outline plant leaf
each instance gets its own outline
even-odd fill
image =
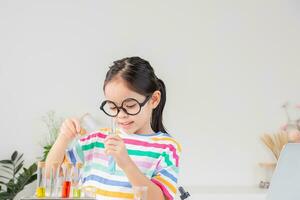
[[[14,180],[12,179],[6,184],[7,188],[8,193],[9,192],[14,191],[15,185]]]
[[[34,174],[34,176],[33,174],[27,182],[27,184],[29,184],[33,182],[37,179],[37,174]]]
[[[2,167],[1,171],[6,173],[10,175],[13,175],[13,171],[11,170],[3,169]]]
[[[11,164],[12,165],[14,163],[10,160],[0,160],[0,163],[5,164]]]
[[[22,153],[18,158],[16,162],[18,163],[21,159],[22,159],[23,155]]]
[[[0,195],[0,199],[3,200],[12,200],[13,199],[11,195],[12,194],[10,194],[7,192],[1,192]]]
[[[23,190],[26,185],[31,183],[37,179],[37,173],[36,175],[37,167],[37,163],[33,163],[27,170],[24,166],[23,168],[24,162],[22,159],[23,154],[19,154],[19,156],[17,151],[13,151],[15,152],[11,155],[11,160],[1,160],[0,163],[0,176],[1,181],[0,182],[0,200],[13,200],[18,193]],[[7,173],[7,175],[3,175],[3,173]],[[21,171],[22,167],[23,169],[22,173]],[[8,176],[12,176],[13,177],[8,177]]]
[[[16,157],[17,159],[18,153],[17,151],[14,151],[11,157],[11,160],[14,161],[15,161]]]
[[[31,174],[35,173],[37,170],[37,165],[38,164],[34,163],[27,169],[29,170]]]
[[[10,180],[11,178],[0,175],[0,178],[7,179],[5,180]]]
[[[13,168],[8,165],[1,165],[0,167],[2,167],[10,170],[13,171]],[[1,170],[1,169],[0,168],[0,170]]]
[[[34,181],[35,179],[36,181],[37,175],[35,174],[33,174],[37,171],[33,169],[36,169],[36,165],[35,163],[29,167],[29,170],[25,171],[22,172],[17,179],[16,188],[15,192],[16,194],[20,192],[20,191],[24,189],[25,185],[26,185]]]
[[[0,181],[0,185],[1,184],[5,185],[6,183],[2,181]]]
[[[24,161],[22,161],[15,169],[14,173],[17,174],[19,171],[23,166]]]

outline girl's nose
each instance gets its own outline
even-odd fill
[[[122,109],[120,109],[120,112],[119,112],[117,117],[121,118],[125,118],[128,117],[128,114]]]

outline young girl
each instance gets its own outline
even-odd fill
[[[68,150],[67,157],[72,163],[80,162],[84,163],[83,186],[88,187],[96,187],[97,199],[133,199],[133,186],[146,186],[148,189],[148,200],[155,200],[174,199],[176,193],[179,164],[179,157],[181,150],[180,146],[166,131],[162,121],[163,110],[166,102],[166,91],[164,83],[155,75],[154,71],[149,62],[138,57],[131,57],[115,61],[107,73],[104,83],[103,89],[106,99],[99,108],[107,115],[114,118],[121,131],[121,134],[109,135],[107,130],[95,131],[81,138],[73,148]],[[69,143],[74,139],[81,129],[78,119],[66,119],[61,127],[60,134],[48,155],[46,163],[48,167],[55,162],[62,162]],[[108,168],[109,155],[113,157],[116,163],[116,171],[112,174]]]

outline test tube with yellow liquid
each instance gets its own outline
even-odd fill
[[[80,186],[81,182],[81,172],[83,165],[82,163],[75,163],[77,164],[73,167],[72,174],[72,197],[75,198],[80,198],[81,196],[81,190]]]
[[[37,177],[37,182],[36,193],[35,193],[37,198],[44,198],[46,196],[45,192],[46,188],[46,184],[45,169],[45,162],[38,162]]]

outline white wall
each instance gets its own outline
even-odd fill
[[[0,0],[0,128],[1,132],[0,159],[6,158],[16,149],[23,152],[28,165],[43,153],[40,144],[46,136],[46,129],[40,118],[50,110],[55,110],[58,115],[65,117],[90,112],[104,122],[106,117],[97,109],[102,98],[102,84],[105,73],[112,61],[127,56],[138,55],[149,60],[167,86],[168,97],[165,115],[165,123],[171,133],[182,143],[184,150],[181,161],[181,183],[185,185],[256,185],[262,175],[257,163],[263,161],[271,161],[272,157],[259,141],[259,135],[267,131],[275,131],[286,120],[280,105],[288,100],[294,103],[300,102],[300,61],[299,57],[300,45],[300,5],[298,1],[257,0],[253,1],[224,1],[220,0],[206,1],[120,1],[70,1],[53,0],[49,1],[8,1]]]

